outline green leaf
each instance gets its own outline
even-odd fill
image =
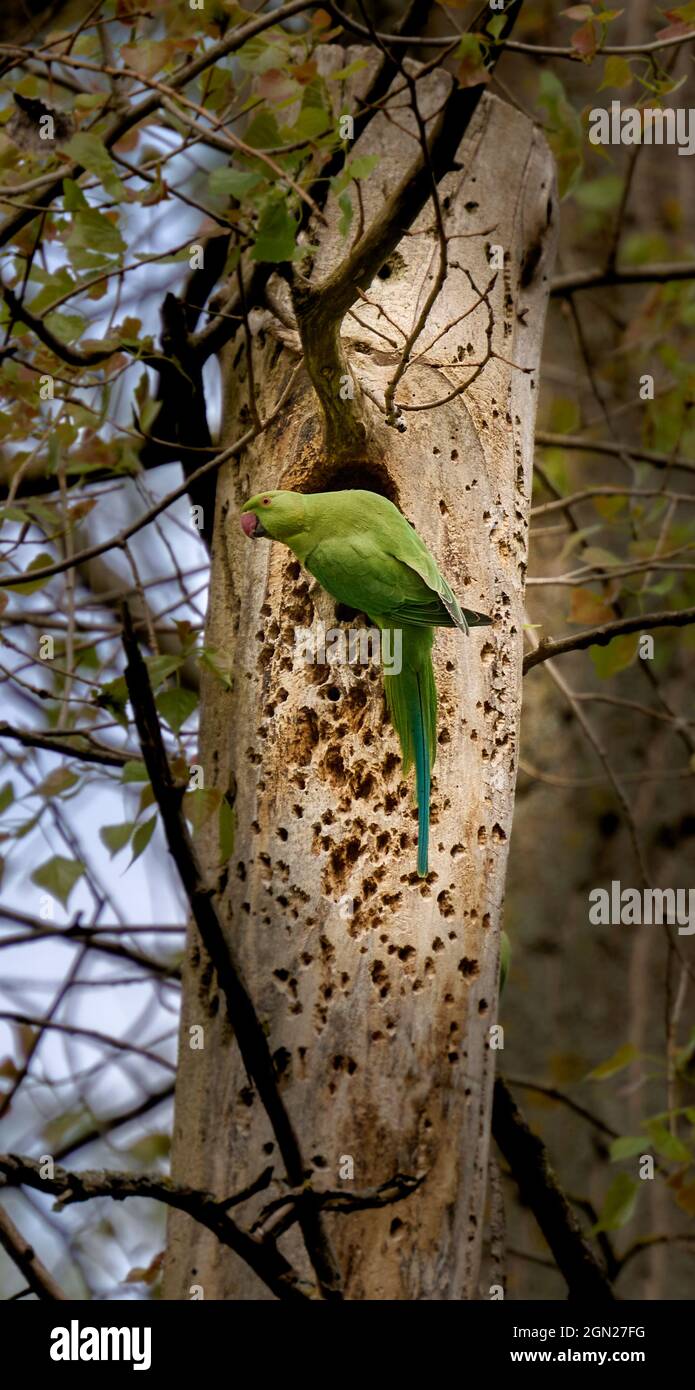
[[[80,780],[79,775],[67,767],[59,767],[47,775],[35,789],[37,794],[47,799],[60,795],[75,786]]]
[[[98,177],[111,197],[115,199],[121,199],[125,193],[124,187],[116,172],[116,168],[102,140],[92,132],[80,131],[75,134],[63,149],[73,160]]]
[[[580,206],[590,211],[603,212],[613,211],[619,205],[623,190],[624,180],[619,175],[607,174],[581,183],[575,193],[575,197]]]
[[[582,558],[589,564],[595,567],[608,568],[619,565],[623,563],[621,557],[603,547],[594,545],[587,547]]]
[[[138,1163],[148,1167],[158,1160],[169,1156],[171,1145],[171,1136],[167,1133],[162,1132],[144,1136],[130,1145],[128,1151],[132,1157],[136,1159]]]
[[[639,644],[639,634],[635,633],[613,638],[611,642],[605,646],[592,646],[589,651],[596,674],[602,679],[607,679],[632,665],[637,655]]]
[[[353,217],[353,208],[351,199],[348,193],[346,192],[339,196],[338,202],[342,215],[339,221],[338,227],[339,233],[342,237],[346,237],[349,231]]]
[[[32,281],[38,280],[42,287],[32,299],[30,305],[32,313],[39,315],[43,314],[55,300],[74,289],[76,282],[67,266],[59,267],[52,275],[46,275],[39,266],[32,275]]]
[[[65,211],[73,212],[82,209],[87,209],[89,205],[85,195],[80,187],[73,179],[65,178],[63,181],[63,187],[64,207]]]
[[[122,44],[120,51],[121,57],[125,63],[143,77],[148,78],[154,77],[165,65],[171,58],[176,49],[175,43],[170,40],[144,40],[140,38],[137,43]]]
[[[203,647],[200,652],[200,661],[223,686],[226,690],[231,690],[233,686],[233,679],[231,671],[231,659],[223,653],[211,648]]]
[[[639,1057],[639,1051],[634,1044],[627,1043],[620,1047],[611,1057],[588,1073],[587,1079],[598,1080],[604,1080],[616,1074],[629,1065]]]
[[[124,784],[147,782],[149,779],[145,763],[137,760],[130,760],[124,765],[121,780]]]
[[[692,1161],[693,1155],[689,1148],[675,1135],[671,1133],[660,1119],[652,1119],[647,1122],[645,1126],[654,1147],[658,1153],[670,1160],[688,1163]]]
[[[571,534],[562,546],[559,557],[560,562],[567,560],[574,550],[578,549],[581,544],[590,536],[598,532],[603,528],[597,523],[592,525],[581,528]]]
[[[40,579],[33,582],[24,583],[20,582],[5,586],[11,591],[24,595],[32,593],[42,588],[48,579]],[[31,562],[23,572],[25,574],[30,574],[34,571],[51,566],[54,562],[54,557],[46,552],[40,552]]]
[[[266,203],[260,215],[256,240],[251,252],[251,257],[253,261],[277,263],[294,260],[296,251],[296,241],[297,225],[285,199],[281,200],[274,198]]]
[[[331,179],[331,189],[336,196],[341,194],[353,180],[367,177],[379,163],[379,156],[363,156],[347,161],[340,173]]]
[[[243,171],[226,167],[221,167],[212,171],[209,177],[209,184],[211,192],[217,196],[230,196],[242,201],[254,189],[263,182],[263,176],[259,173],[251,171]]]
[[[556,74],[547,68],[541,73],[538,102],[546,110],[548,121],[547,137],[556,160],[558,171],[558,185],[561,198],[566,198],[572,193],[581,176],[583,165],[583,133],[580,118],[568,100],[563,86]]]
[[[47,327],[59,342],[69,345],[79,339],[87,326],[86,320],[80,315],[75,314],[70,315],[53,312],[46,315],[45,322]]]
[[[157,709],[174,733],[178,734],[183,725],[196,709],[198,701],[198,695],[193,691],[179,687],[175,689],[162,691],[156,698]]]
[[[14,788],[11,781],[7,781],[0,789],[0,815],[14,802],[15,796]]]
[[[297,120],[291,128],[292,139],[296,141],[311,140],[325,133],[333,124],[333,120],[330,114],[323,108],[311,105],[307,105],[301,110]]]
[[[595,1235],[602,1231],[611,1231],[620,1229],[627,1224],[633,1214],[636,1202],[638,1188],[637,1181],[627,1173],[623,1172],[617,1174],[610,1186],[598,1221],[590,1233]]]
[[[152,687],[156,689],[160,684],[184,664],[184,657],[177,655],[170,655],[164,654],[145,659]]]
[[[84,249],[88,251],[100,252],[107,256],[119,255],[125,251],[125,243],[117,226],[104,215],[94,208],[80,209],[75,213],[72,226],[67,241],[68,247],[72,249]]]
[[[630,85],[633,79],[633,73],[629,62],[625,59],[618,56],[609,56],[605,61],[602,81],[598,89],[600,91],[606,88],[613,88],[622,89]]]
[[[330,73],[326,75],[326,81],[331,82],[339,80],[344,80],[353,75],[357,72],[367,67],[367,62],[363,59],[356,59],[347,66]]]
[[[183,810],[194,831],[198,832],[203,825],[215,814],[222,802],[222,791],[218,788],[199,788],[185,794],[183,798]]]
[[[37,886],[47,891],[66,908],[71,894],[76,884],[85,872],[84,866],[79,862],[58,856],[54,856],[37,869],[31,876],[31,881]]]
[[[132,837],[133,856],[128,867],[130,868],[135,861],[139,858],[146,848],[152,837],[156,825],[157,815],[155,814],[149,820],[145,822],[136,829]]]
[[[363,156],[357,157],[349,161],[345,171],[353,179],[361,179],[367,177],[378,165],[381,158],[377,155],[371,156]]]
[[[258,35],[247,41],[237,52],[236,59],[240,67],[247,71],[257,74],[262,74],[273,69],[283,69],[286,63],[287,56],[285,50],[277,40],[281,37],[277,34],[270,36]]]
[[[499,38],[503,30],[505,23],[505,15],[499,14],[488,20],[486,27],[487,32],[495,39]]]
[[[246,143],[254,149],[268,149],[278,147],[283,143],[277,121],[270,111],[263,109],[255,116],[246,130],[244,138]]]
[[[124,848],[128,843],[135,827],[135,822],[126,822],[122,823],[100,827],[99,836],[103,843],[109,851],[111,859]]]
[[[611,1161],[615,1162],[641,1154],[649,1147],[648,1143],[644,1135],[623,1136],[613,1141],[610,1147],[610,1155]]]
[[[128,723],[126,708],[128,696],[126,683],[124,677],[118,677],[113,680],[104,684],[93,698],[95,703],[101,708],[108,710],[122,727],[127,729]]]

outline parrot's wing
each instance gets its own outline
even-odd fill
[[[407,566],[421,578],[430,592],[431,598],[423,597],[423,602],[417,606],[422,610],[434,608],[439,617],[428,616],[424,621],[435,626],[455,626],[467,633],[470,624],[446,579],[442,576],[433,557],[415,530],[403,519],[404,525],[393,528],[389,540],[390,554],[402,564]]]
[[[471,622],[487,622],[483,615],[463,612],[447,582],[441,576],[431,555],[404,518],[403,526],[409,532],[404,541],[390,527],[388,537],[382,533],[373,538],[361,531],[322,539],[306,558],[306,567],[335,599],[353,608],[396,625],[458,627],[466,633]]]
[[[307,556],[305,562],[306,567],[336,600],[373,617],[377,616],[404,622],[431,623],[434,618],[420,618],[419,592],[427,591],[420,578],[362,533],[354,532],[346,536],[336,536],[321,540]],[[432,608],[435,615],[437,608],[436,596],[432,595]]]

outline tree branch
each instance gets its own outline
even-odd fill
[[[105,541],[90,546],[39,570],[32,570],[29,582],[51,577],[84,563],[114,548],[124,549],[128,540],[169,508],[174,501],[189,492],[192,484],[242,453],[245,448],[258,434],[255,428],[250,428],[234,443],[197,468],[185,481],[116,534]],[[301,365],[301,360],[288,379],[275,408],[262,424],[262,431],[266,430],[280,414],[284,401],[293,383],[295,375]],[[16,574],[0,579],[0,589],[17,586],[21,581]]]
[[[175,782],[171,774],[147,671],[134,634],[128,605],[123,605],[123,642],[127,660],[125,677],[144,759],[161,814],[168,846],[187,896],[200,938],[213,966],[245,1067],[256,1087],[277,1140],[291,1187],[302,1187],[310,1169],[301,1152],[297,1135],[278,1088],[274,1065],[266,1033],[256,1013],[231,944],[219,918],[212,890],[207,884],[182,811],[183,787]],[[299,1218],[304,1241],[324,1297],[340,1298],[340,1275],[318,1213],[305,1209]]]
[[[67,740],[72,737],[84,737],[77,731],[65,734],[60,738],[55,738],[28,730],[16,728],[5,721],[0,721],[0,738],[7,738],[15,740],[26,747],[32,747],[81,761],[109,767],[123,768],[130,759],[128,754],[113,750],[108,750],[94,747],[72,746]]]
[[[695,31],[639,44],[623,45],[602,45],[597,50],[597,57],[616,55],[639,55],[677,46],[695,39]],[[559,57],[577,61],[585,61],[585,56],[573,47],[541,45],[512,40],[501,36],[490,41],[510,51],[541,57]],[[464,31],[435,37],[403,34],[379,33],[378,37],[386,42],[406,46],[433,47],[441,48],[460,41]],[[331,0],[323,0],[324,6],[345,28],[366,38],[370,37],[370,29],[356,22]],[[491,11],[490,18],[495,17]],[[475,30],[475,24],[470,27]]]
[[[618,441],[603,440],[593,441],[581,436],[538,430],[535,436],[535,444],[542,447],[556,447],[579,452],[590,452],[623,458],[627,457],[639,461],[645,461],[660,469],[675,469],[695,473],[695,462],[682,457],[647,449],[640,445],[624,444]]]
[[[168,85],[175,89],[183,88],[220,59],[235,51],[252,38],[269,28],[279,25],[285,20],[314,7],[317,0],[290,0],[290,2],[269,13],[259,16],[240,28],[235,29],[220,42],[206,49],[203,54],[192,62],[185,62],[172,74]],[[8,243],[43,210],[62,194],[64,178],[78,179],[84,171],[83,167],[75,163],[62,169],[58,178],[45,190],[37,195],[36,201],[31,207],[20,211],[0,228],[0,248]],[[107,149],[111,149],[125,134],[157,111],[161,100],[160,94],[156,91],[125,114],[117,118],[103,138]],[[16,49],[18,57],[25,56],[21,49]]]
[[[43,1300],[54,1301],[66,1300],[67,1296],[43,1264],[32,1247],[24,1238],[7,1213],[0,1207],[0,1243],[24,1276],[30,1288]]]
[[[594,645],[606,646],[617,636],[663,627],[683,627],[695,622],[695,606],[687,609],[647,613],[613,621],[555,641],[547,638],[541,639],[538,646],[524,656],[523,669],[524,674],[537,665],[550,659],[574,650],[582,650]]]
[[[119,345],[112,346],[106,349],[100,348],[81,350],[73,348],[56,337],[47,326],[43,319],[33,314],[13,292],[9,287],[3,284],[1,289],[12,319],[22,321],[46,347],[60,360],[71,366],[78,368],[86,368],[99,365],[116,355],[121,349]]]
[[[575,1216],[551,1166],[547,1150],[542,1140],[532,1132],[503,1080],[499,1077],[495,1083],[493,1104],[492,1133],[511,1170],[522,1201],[529,1206],[552,1252],[558,1267],[566,1282],[570,1299],[597,1302],[613,1301],[615,1297],[608,1280],[583,1234]]]
[[[307,370],[320,401],[324,417],[324,447],[332,458],[349,458],[353,462],[368,453],[366,425],[357,392],[353,400],[340,400],[341,379],[350,376],[339,333],[342,319],[388,259],[431,195],[433,186],[448,172],[485,89],[484,82],[466,89],[454,84],[450,96],[432,123],[433,132],[428,146],[421,146],[415,166],[409,167],[388,201],[341,263],[319,285],[294,279],[292,294]],[[524,0],[513,0],[504,15],[504,34],[510,33]],[[492,71],[498,56],[495,52],[490,59],[487,71]],[[334,11],[341,21],[343,12]]]
[[[56,1207],[61,1210],[69,1205],[103,1197],[121,1200],[133,1197],[157,1200],[186,1213],[213,1233],[221,1244],[231,1249],[244,1260],[279,1299],[306,1300],[310,1296],[301,1288],[299,1275],[272,1242],[263,1242],[245,1232],[228,1214],[229,1199],[220,1202],[209,1193],[175,1184],[167,1177],[125,1172],[89,1170],[74,1174],[56,1166],[51,1177],[41,1175],[42,1164],[33,1158],[9,1154],[0,1155],[0,1171],[7,1185],[22,1185],[58,1196]]]
[[[695,262],[674,262],[672,263],[657,263],[626,268],[595,268],[567,273],[554,279],[551,288],[551,296],[567,296],[579,290],[625,285],[633,285],[690,280],[695,278]]]

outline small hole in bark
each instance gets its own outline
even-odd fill
[[[465,980],[475,977],[479,972],[479,964],[477,960],[466,957],[463,957],[459,963],[458,968]]]

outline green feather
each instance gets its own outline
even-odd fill
[[[417,872],[422,878],[428,873],[428,856],[431,772],[436,756],[437,695],[431,656],[433,632],[431,628],[420,629],[403,626],[402,630],[402,669],[398,675],[384,675],[384,687],[388,708],[401,745],[404,775],[408,772],[414,761],[416,776],[416,798],[418,809],[418,851]]]

